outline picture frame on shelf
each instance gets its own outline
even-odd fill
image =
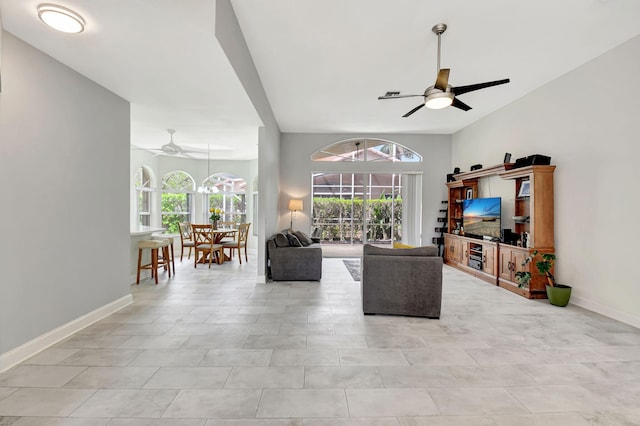
[[[511,153],[507,152],[504,156],[503,163],[510,163],[511,159]]]
[[[529,197],[530,195],[530,182],[531,181],[527,180],[522,182],[518,193],[518,197],[520,198],[525,197]]]
[[[473,188],[467,188],[466,193],[466,199],[473,199]]]

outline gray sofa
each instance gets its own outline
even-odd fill
[[[387,314],[439,318],[441,310],[443,260],[438,255],[437,247],[433,246],[412,248],[383,248],[365,244],[363,248],[362,267],[362,290],[363,312],[367,314]]]
[[[320,281],[322,274],[322,250],[320,244],[315,242],[305,246],[285,246],[280,239],[277,244],[277,234],[267,240],[267,266],[270,278],[275,281]]]

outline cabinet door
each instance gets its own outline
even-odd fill
[[[523,266],[523,262],[524,263],[528,254],[524,251],[514,250],[512,253],[511,259],[513,267],[512,266],[513,271],[513,275],[512,280],[515,280],[515,272],[520,271],[525,271],[529,270],[529,265]]]
[[[499,277],[503,279],[511,281],[512,279],[512,264],[511,260],[512,256],[512,250],[505,248],[504,249],[501,245],[499,253]]]
[[[459,253],[460,241],[456,238],[450,237],[452,236],[445,235],[444,239],[445,243],[445,260],[458,263],[460,262],[460,257]]]
[[[495,275],[495,247],[486,245],[483,245],[483,271],[491,275]]]
[[[459,247],[461,263],[466,266],[467,264],[468,266],[469,252],[469,243],[468,241],[462,240]]]

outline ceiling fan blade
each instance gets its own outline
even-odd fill
[[[410,111],[403,115],[403,119],[404,118],[408,117],[420,109],[425,106],[425,103],[421,103],[421,104],[414,108]]]
[[[458,108],[464,111],[468,111],[469,110],[473,108],[461,101],[456,98],[454,98],[451,106]]]
[[[384,99],[391,99],[404,98],[413,97],[424,96],[424,94],[419,94],[421,95],[392,95],[386,96],[388,95],[380,96],[378,98],[379,100]]]
[[[443,91],[446,91],[448,84],[449,75],[450,69],[440,69],[437,76],[436,82],[434,86],[436,88]]]
[[[490,82],[480,83],[471,85],[455,87],[452,87],[451,90],[455,95],[459,95],[470,92],[490,87],[505,84],[510,82],[510,79],[499,80]]]

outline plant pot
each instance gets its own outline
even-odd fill
[[[555,286],[546,285],[546,291],[550,304],[562,307],[566,306],[569,302],[571,294],[572,287],[560,284],[556,284]]]

